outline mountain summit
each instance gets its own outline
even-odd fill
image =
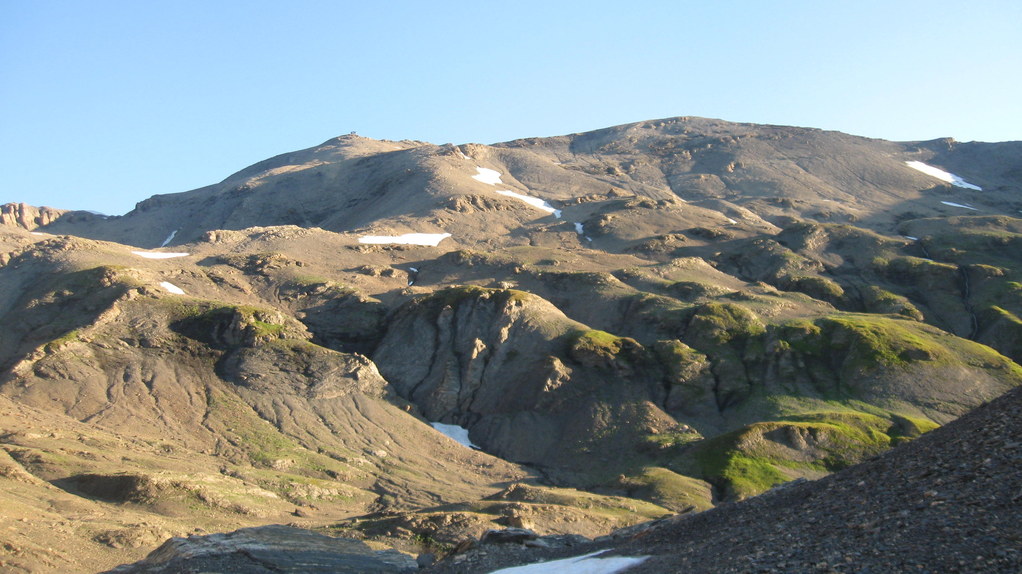
[[[350,135],[260,162],[206,188],[149,198],[119,218],[11,204],[0,211],[0,486],[0,504],[8,508],[4,566],[37,571],[94,571],[137,560],[169,537],[286,522],[415,552],[445,552],[491,528],[520,527],[545,535],[597,537],[626,526],[748,499],[794,479],[814,480],[878,456],[1002,395],[1022,382],[1022,275],[1015,243],[1022,240],[1022,143],[890,142],[812,129],[673,117],[552,138],[525,139],[494,145],[381,141]]]

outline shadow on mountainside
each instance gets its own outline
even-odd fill
[[[723,505],[697,515],[675,517],[624,530],[585,546],[553,552],[534,550],[503,552],[495,546],[484,546],[450,557],[425,571],[435,574],[464,574],[488,572],[495,568],[609,549],[609,554],[646,557],[642,563],[626,571],[637,574],[669,572],[704,573],[747,572],[805,573],[814,572],[1018,572],[1022,565],[1022,526],[1016,518],[1022,513],[1022,474],[1017,470],[1022,458],[1022,389],[1017,389],[935,431],[853,467],[816,481],[789,484],[745,501]]]

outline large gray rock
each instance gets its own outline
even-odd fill
[[[120,574],[157,574],[213,572],[230,573],[371,573],[390,574],[416,571],[418,567],[414,558],[393,550],[375,551],[362,542],[352,539],[328,537],[308,530],[282,525],[270,525],[241,529],[233,532],[183,538],[171,538],[141,561],[118,567],[108,572]]]

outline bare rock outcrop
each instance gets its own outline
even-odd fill
[[[49,224],[68,212],[65,210],[61,210],[48,207],[37,207],[23,203],[8,203],[0,206],[0,225],[4,225],[16,227],[31,231]]]
[[[438,420],[468,412],[500,411],[530,404],[543,389],[543,381],[556,370],[547,359],[558,351],[555,341],[576,324],[547,302],[538,297],[509,290],[492,290],[467,287],[449,289],[406,305],[395,314],[374,358],[385,378],[394,384],[398,392],[419,404],[428,418]],[[514,393],[504,392],[505,384],[513,380],[521,381]]]
[[[355,572],[379,574],[395,574],[418,571],[418,566],[414,558],[393,550],[375,551],[363,542],[345,538],[334,538],[303,529],[281,525],[270,525],[243,529],[228,533],[182,538],[171,538],[142,561],[117,567],[109,574],[165,574],[187,572],[305,573],[310,572]]]
[[[649,357],[638,345],[602,348],[602,334],[572,320],[543,298],[518,291],[464,287],[449,289],[406,304],[392,316],[387,333],[373,357],[382,374],[403,397],[418,405],[427,419],[466,426],[483,449],[505,459],[587,474],[592,468],[590,453],[600,451],[610,463],[598,473],[612,472],[616,453],[630,452],[649,429],[671,428],[677,423],[651,399],[663,393],[658,365],[644,362]],[[588,344],[590,334],[596,334],[594,345]]]

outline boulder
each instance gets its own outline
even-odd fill
[[[139,562],[120,566],[107,572],[121,574],[158,574],[212,572],[278,573],[353,573],[394,574],[418,571],[418,566],[414,558],[394,550],[374,551],[364,543],[353,539],[330,537],[307,530],[283,525],[269,525],[204,536],[175,537],[170,539]]]

